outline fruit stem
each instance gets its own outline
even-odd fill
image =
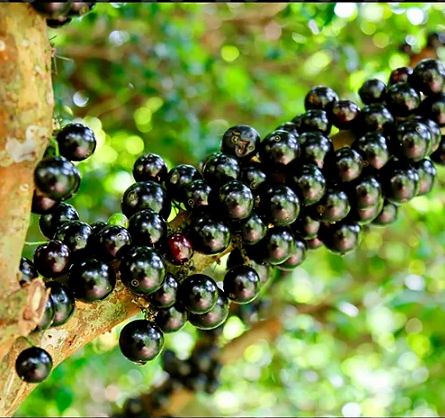
[[[43,241],[29,242],[25,241],[25,243],[23,244],[31,246],[32,245],[42,245],[47,243],[47,241]]]
[[[50,138],[50,142],[54,145],[55,150],[55,154],[58,158],[60,156],[59,147],[58,141],[54,138]]]

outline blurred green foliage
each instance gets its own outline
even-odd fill
[[[79,164],[83,179],[80,191],[72,200],[84,221],[106,220],[118,210],[121,194],[133,181],[131,173],[133,161],[143,152],[159,152],[171,166],[185,162],[194,164],[219,147],[220,135],[230,126],[240,123],[252,124],[264,135],[303,110],[303,96],[312,85],[325,84],[334,88],[341,97],[358,100],[357,91],[363,81],[373,76],[386,81],[390,70],[409,61],[398,49],[405,40],[418,52],[425,44],[428,31],[444,30],[444,3],[398,3],[186,4],[136,4],[98,3],[93,12],[59,30],[48,30],[56,49],[54,83],[57,104],[56,117],[63,123],[80,117],[94,129],[100,144],[93,158]],[[282,313],[286,331],[273,345],[262,341],[247,349],[242,360],[223,369],[223,385],[214,396],[202,395],[183,414],[206,416],[306,416],[317,415],[352,416],[445,416],[445,342],[444,261],[445,227],[443,181],[445,172],[440,168],[438,185],[428,197],[418,197],[405,206],[396,225],[385,229],[369,228],[359,251],[342,258],[321,249],[311,254],[303,266],[278,282],[273,296],[289,306]],[[59,366],[45,383],[39,385],[19,409],[16,416],[107,416],[128,397],[147,390],[163,377],[159,359],[141,368],[124,359],[116,345],[119,327],[89,344]],[[182,332],[166,337],[166,343],[185,359],[193,345],[197,333],[188,325]],[[225,338],[230,339],[245,331],[240,321],[233,317],[226,325]],[[28,241],[43,239],[38,230],[38,217],[33,214]],[[301,314],[293,306],[298,302],[317,306],[313,313]],[[26,247],[23,254],[32,256],[32,248]]]

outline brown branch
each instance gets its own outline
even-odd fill
[[[51,56],[44,18],[36,14],[28,4],[3,4],[0,11],[0,201],[0,361],[9,349],[16,338],[29,333],[39,321],[47,296],[41,280],[20,290],[18,278],[18,268],[29,221],[29,215],[33,188],[33,174],[35,166],[42,156],[49,137],[52,131],[52,115],[54,103],[51,76]]]

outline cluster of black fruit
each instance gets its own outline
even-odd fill
[[[156,416],[168,408],[172,394],[179,390],[187,390],[193,392],[204,392],[210,394],[214,394],[220,385],[220,381],[219,377],[222,366],[220,359],[222,350],[218,344],[218,338],[222,332],[221,326],[211,332],[203,331],[201,337],[197,342],[189,358],[182,360],[178,358],[173,350],[167,349],[162,354],[162,362],[163,370],[169,375],[163,384],[156,388],[148,395],[144,395],[127,399],[120,413],[112,415],[114,417],[129,417],[134,418],[141,417]]]
[[[92,10],[96,3],[94,2],[71,2],[73,1],[65,2],[50,2],[46,3],[35,1],[31,3],[31,4],[34,9],[45,16],[46,18],[47,25],[52,28],[59,28],[71,22],[72,18],[83,16]]]
[[[437,60],[424,60],[413,69],[406,67],[396,69],[391,73],[388,84],[376,79],[367,80],[359,90],[363,108],[349,100],[341,100],[333,90],[324,86],[313,87],[305,97],[306,112],[281,125],[262,139],[254,128],[244,125],[233,126],[224,133],[220,151],[208,156],[197,168],[183,163],[169,170],[164,160],[157,154],[144,154],[134,163],[133,174],[136,181],[123,194],[120,208],[129,221],[125,226],[100,223],[91,226],[77,220],[77,214],[72,206],[62,203],[40,220],[41,231],[52,241],[36,250],[42,275],[61,274],[52,259],[63,260],[62,248],[67,247],[69,262],[67,285],[76,298],[84,302],[92,302],[105,298],[116,284],[115,268],[123,284],[136,296],[144,297],[150,302],[146,318],[131,321],[122,329],[119,340],[120,350],[130,361],[143,364],[155,358],[164,348],[164,334],[180,330],[187,321],[200,330],[210,330],[221,326],[229,316],[229,303],[248,304],[257,297],[272,268],[292,270],[304,261],[308,251],[324,246],[336,254],[348,254],[360,244],[363,225],[385,226],[395,221],[399,205],[431,191],[436,175],[434,163],[445,164],[445,143],[439,127],[445,126],[445,66]],[[231,248],[237,251],[230,254],[224,279],[218,284],[211,276],[194,271],[194,253],[213,256],[227,253]],[[36,186],[50,198],[66,194],[69,175],[57,168],[56,185],[50,188],[41,174],[36,175]],[[329,134],[333,125],[353,139],[351,145],[335,150]],[[185,211],[181,215],[182,223],[173,228],[167,224],[173,203]],[[41,173],[52,172],[44,164]]]
[[[54,144],[48,147],[43,158],[36,167],[34,174],[35,188],[32,201],[31,213],[40,214],[40,227],[43,234],[51,240],[35,249],[33,262],[22,256],[20,264],[20,285],[24,286],[40,275],[45,278],[45,285],[50,291],[43,316],[35,331],[39,331],[65,324],[73,314],[75,307],[75,297],[70,288],[63,282],[54,280],[64,275],[68,270],[77,255],[77,251],[83,244],[78,241],[79,235],[73,236],[69,239],[65,239],[71,232],[72,228],[64,229],[61,225],[65,220],[79,219],[77,212],[72,205],[62,202],[74,196],[80,185],[81,177],[79,171],[72,161],[83,161],[92,155],[96,148],[96,141],[93,131],[82,124],[74,123],[65,126],[56,133]],[[52,360],[50,354],[38,347],[32,347],[23,351],[18,357],[16,363],[16,370],[21,379],[33,383],[43,381],[49,374],[52,367]],[[78,222],[78,232],[91,227]]]

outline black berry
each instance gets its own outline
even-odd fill
[[[312,239],[317,237],[319,229],[321,224],[320,220],[316,219],[316,215],[310,212],[314,211],[305,211],[300,215],[298,219],[295,223],[291,225],[292,230],[298,235],[299,235],[306,240]]]
[[[264,217],[267,222],[277,226],[284,226],[292,224],[298,217],[300,210],[300,201],[297,195],[290,187],[278,184],[280,185],[272,185],[264,189],[260,196],[259,211]]]
[[[416,170],[410,165],[402,163],[394,163],[388,169],[382,178],[382,184],[385,196],[388,201],[395,204],[402,204],[412,199],[418,194],[420,187],[420,177]]]
[[[411,87],[408,83],[396,83],[389,87],[385,97],[386,101],[386,106],[391,112],[395,116],[399,116],[403,117],[411,114],[419,107],[421,99],[417,91]]]
[[[167,272],[164,280],[161,286],[158,290],[153,293],[149,297],[151,304],[159,308],[167,308],[173,305],[176,301],[177,293],[179,286],[178,282],[172,274]]]
[[[199,217],[193,220],[189,226],[190,236],[194,249],[198,252],[209,255],[217,254],[225,250],[230,245],[231,239],[229,228],[222,222],[210,218],[210,217],[205,216],[203,217]]]
[[[178,331],[186,325],[187,319],[187,312],[181,304],[177,303],[167,308],[159,309],[155,317],[155,322],[158,327],[165,333],[173,333]]]
[[[234,157],[226,154],[218,153],[218,154],[211,156],[206,162],[203,169],[203,176],[205,181],[212,187],[218,187],[231,180],[235,180],[239,178],[241,170],[238,160]]]
[[[133,244],[137,246],[153,246],[159,243],[165,236],[167,232],[167,224],[161,217],[161,216],[151,209],[146,209],[136,213],[130,217],[128,225],[128,231],[131,236]]]
[[[145,181],[154,181],[159,183],[163,182],[166,178],[168,170],[167,165],[163,158],[158,155],[159,154],[149,153],[140,156],[135,162],[133,166],[133,176],[136,182]]]
[[[192,259],[194,251],[192,244],[190,240],[185,234],[181,233],[175,233],[168,236],[165,241],[164,248],[164,254],[167,260],[176,265],[182,265],[186,263]]]
[[[393,223],[397,220],[398,210],[398,206],[390,202],[386,201],[385,201],[382,209],[377,217],[373,220],[372,224],[378,226],[385,226],[389,225]]]
[[[41,215],[49,213],[55,209],[59,205],[59,201],[54,200],[39,193],[38,190],[34,190],[32,201],[31,211],[32,213]]]
[[[48,297],[43,315],[38,324],[34,330],[35,331],[42,331],[47,329],[51,327],[53,323],[54,317],[55,319],[55,312],[54,305],[53,301],[51,297]]]
[[[171,198],[178,201],[182,202],[185,198],[185,187],[193,181],[202,179],[201,175],[196,168],[190,165],[186,164],[180,164],[180,165],[173,167],[168,173],[165,180],[165,186]]]
[[[267,231],[267,225],[263,218],[254,212],[249,218],[232,225],[231,226],[232,231],[239,236],[243,244],[252,245],[256,243],[262,239],[265,235]]]
[[[319,132],[325,135],[329,135],[331,128],[331,124],[325,111],[321,109],[310,109],[300,117],[298,129],[300,133],[309,132]],[[293,121],[295,124],[295,119]]]
[[[425,98],[419,108],[419,113],[425,117],[434,121],[441,127],[445,126],[445,93],[438,93]]]
[[[383,102],[384,98],[384,94],[386,91],[386,87],[385,83],[380,80],[376,79],[370,79],[365,81],[358,91],[360,98],[365,105],[373,103],[378,103]]]
[[[52,239],[56,231],[64,222],[69,221],[74,221],[79,219],[79,215],[75,208],[71,205],[66,203],[60,203],[56,208],[49,213],[40,216],[39,221],[39,226],[42,233],[46,238]]]
[[[436,151],[434,151],[431,155],[431,160],[440,165],[445,165],[445,136],[442,136],[441,140],[438,147]]]
[[[282,130],[283,131],[274,131],[265,137],[261,143],[259,152],[263,167],[269,171],[281,171],[289,167],[291,163],[299,158],[300,154],[300,146],[297,137],[286,131]]]
[[[326,192],[322,199],[318,203],[316,208],[319,220],[326,222],[338,222],[345,218],[348,214],[350,210],[350,205],[349,200],[347,194],[343,191],[338,189],[330,188],[326,190]]]
[[[222,153],[236,157],[239,159],[244,159],[249,158],[255,154],[260,143],[260,135],[253,127],[246,125],[237,125],[228,129],[224,134],[222,140],[221,149]]]
[[[340,222],[338,223],[332,224],[323,228],[322,231],[323,242],[327,249],[334,253],[342,255],[348,254],[354,250],[360,245],[362,234],[362,229],[360,225],[350,222]]]
[[[316,165],[319,169],[323,169],[326,160],[329,160],[332,156],[334,152],[334,148],[332,142],[329,138],[322,134],[318,132],[311,132],[302,134],[299,138],[301,145],[302,152],[301,153],[301,159],[307,164],[312,164]]]
[[[340,100],[329,103],[329,104],[326,108],[327,115],[330,122],[339,129],[353,129],[359,117],[360,113],[360,108],[353,102],[349,100]]]
[[[333,162],[333,168],[334,172],[338,179],[342,182],[349,182],[358,178],[360,175],[364,166],[364,162],[360,154],[352,148],[348,147],[344,147],[335,151]]]
[[[19,268],[20,276],[19,284],[22,286],[27,283],[29,283],[33,280],[37,278],[38,278],[38,272],[33,263],[28,259],[24,257],[21,257]]]
[[[372,175],[368,175],[361,177],[352,183],[349,188],[349,197],[351,204],[360,209],[366,209],[377,205],[382,197],[382,189],[380,184],[378,180]]]
[[[389,78],[388,84],[391,85],[401,82],[408,82],[412,73],[413,73],[413,69],[410,67],[405,67],[407,66],[403,67],[400,67],[392,71]]]
[[[65,3],[51,2],[47,3],[35,2],[31,2],[31,6],[38,12],[45,15],[48,19],[55,19],[62,18],[67,16],[71,8],[71,3]]]
[[[79,123],[75,123],[64,126],[58,133],[56,139],[58,143],[60,154],[69,160],[74,161],[83,161],[92,155],[96,148],[96,141],[94,133],[89,127]]]
[[[239,265],[228,270],[224,277],[224,291],[228,298],[234,302],[237,303],[243,304],[252,302],[259,294],[261,287],[261,281],[256,271],[251,267],[244,265]]]
[[[46,243],[37,247],[34,253],[34,264],[39,273],[44,277],[49,278],[53,278],[61,276],[67,272],[70,265],[70,257],[71,253],[68,246],[57,240],[51,240]]]
[[[301,264],[306,258],[307,254],[307,250],[308,250],[306,241],[304,239],[295,237],[294,242],[294,247],[289,258],[285,262],[280,264],[277,266],[279,270],[287,271],[291,271]]]
[[[54,309],[54,318],[51,326],[59,326],[65,324],[70,318],[74,312],[75,306],[75,301],[74,296],[70,289],[65,285],[59,282],[53,281],[49,281],[44,285],[51,290],[50,297],[53,303]]]
[[[15,370],[20,379],[28,383],[39,383],[45,380],[51,372],[53,365],[52,359],[49,353],[44,349],[37,347],[31,347],[22,351],[17,358],[15,364]]]
[[[203,314],[211,310],[215,305],[218,295],[218,288],[214,280],[209,276],[202,274],[194,274],[187,277],[180,285],[178,292],[178,297],[184,307],[190,312],[198,314]]]
[[[260,163],[250,162],[249,164],[242,167],[241,171],[240,180],[250,187],[250,188],[254,194],[257,194],[261,188],[261,186],[265,184],[267,177],[266,173],[263,170]]]
[[[424,159],[413,165],[419,175],[420,181],[419,191],[418,191],[417,195],[422,195],[426,194],[430,192],[434,186],[437,174],[437,170],[432,161],[428,159]]]
[[[79,221],[67,221],[58,228],[53,238],[64,243],[70,250],[72,255],[79,253],[76,257],[80,256],[80,254],[84,254],[92,234],[92,229],[87,223]]]
[[[185,186],[184,193],[184,198],[183,202],[187,210],[192,211],[198,209],[207,207],[209,205],[209,201],[212,191],[211,187],[202,180],[195,180]]]
[[[296,137],[300,136],[299,135],[297,127],[295,123],[291,122],[286,122],[276,127],[274,131],[281,130],[287,131],[288,132]]]
[[[127,229],[121,226],[111,225],[102,229],[95,237],[95,247],[94,249],[97,257],[103,261],[110,262],[123,256],[129,249],[132,242],[131,237]]]
[[[386,138],[381,134],[377,132],[369,132],[364,135],[356,139],[351,146],[354,149],[359,152],[366,164],[374,169],[379,170],[388,162],[391,156],[390,151],[389,151]]]
[[[252,212],[254,205],[254,197],[249,187],[240,181],[236,180],[228,182],[221,187],[220,188],[218,194],[218,212],[220,212],[225,219],[232,220],[241,220],[249,217]]]
[[[432,148],[432,137],[428,126],[417,120],[408,120],[401,123],[397,128],[395,134],[392,139],[391,142],[394,154],[397,158],[409,161],[419,161],[426,157],[430,152]]]
[[[426,95],[434,94],[441,92],[445,82],[445,67],[441,61],[433,59],[424,59],[416,65],[411,76],[409,81],[412,86]]]
[[[395,121],[393,116],[389,110],[382,104],[378,103],[374,103],[369,105],[368,105],[361,109],[361,112],[356,125],[356,129],[360,134],[364,134],[370,132],[378,132],[383,134],[387,134],[391,133],[394,126]]]
[[[188,318],[189,321],[192,325],[201,330],[211,330],[216,328],[223,324],[226,320],[229,314],[229,303],[227,298],[224,294],[222,290],[218,288],[218,297],[215,304],[211,310],[205,314],[201,314],[189,313]]]
[[[306,95],[304,100],[305,110],[316,109],[325,109],[328,104],[338,100],[338,96],[332,88],[321,85],[312,88]]]
[[[305,164],[296,169],[293,173],[290,182],[291,187],[297,192],[297,195],[301,197],[303,203],[307,206],[317,203],[324,195],[326,187],[326,181],[321,170],[315,164]]]

